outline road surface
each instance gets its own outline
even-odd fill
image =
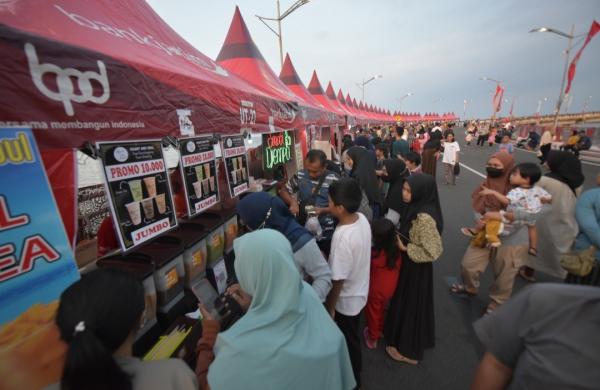
[[[491,269],[482,276],[479,296],[471,298],[454,296],[449,291],[449,286],[459,275],[461,258],[468,244],[468,238],[463,236],[459,230],[461,226],[471,226],[473,215],[470,194],[481,181],[489,155],[496,151],[496,147],[464,146],[464,129],[457,129],[456,134],[462,149],[460,159],[463,165],[456,186],[444,186],[443,181],[443,170],[439,161],[437,180],[444,218],[444,230],[443,234],[444,252],[441,258],[434,263],[434,292],[436,343],[435,349],[426,351],[423,361],[417,366],[411,366],[391,360],[385,352],[382,339],[377,350],[368,350],[363,346],[363,390],[420,389],[468,389],[475,369],[484,350],[474,334],[472,323],[481,317],[489,300],[486,294],[491,284]],[[600,171],[600,166],[583,164],[583,170],[586,180],[584,185],[586,189],[593,188],[596,176]],[[517,149],[514,155],[517,163],[528,161],[537,162],[536,154]],[[517,276],[514,292],[519,290],[528,283]],[[559,281],[549,276],[537,274],[538,282]]]

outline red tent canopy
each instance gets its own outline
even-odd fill
[[[33,125],[41,149],[79,147],[84,141],[153,138],[179,134],[181,117],[192,122],[196,132],[240,132],[240,101],[252,102],[257,115],[255,128],[266,130],[271,109],[279,105],[198,51],[179,36],[142,0],[119,1],[99,0],[91,3],[72,0],[45,2],[23,0],[2,8],[0,15],[0,48],[2,56],[0,83],[3,92],[0,102],[0,121]]]
[[[217,62],[226,69],[237,75],[270,97],[285,102],[292,102],[312,108],[312,105],[293,93],[277,76],[269,66],[260,52],[253,40],[238,7],[236,7],[230,27],[224,43],[217,58]],[[302,120],[298,114],[298,106],[294,104],[281,104],[278,110],[271,110],[277,126],[288,128],[301,125]]]
[[[282,82],[297,96],[302,99],[304,106],[311,108],[311,110],[307,110],[307,117],[305,121],[311,122],[315,122],[319,124],[324,124],[342,122],[342,120],[336,117],[337,113],[328,108],[323,105],[312,95],[308,91],[299,77],[288,53],[286,55],[285,60],[279,77]]]
[[[299,77],[288,53],[286,55],[283,66],[279,76],[279,78],[295,95],[302,99],[305,103],[320,109],[325,110],[327,109],[316,99],[310,94]]]
[[[346,113],[330,103],[322,87],[316,72],[314,69],[308,88],[308,92],[325,107],[331,112],[335,112],[342,117],[347,114]]]
[[[73,150],[85,141],[147,139],[180,134],[184,130],[206,133],[218,132],[239,133],[241,125],[261,131],[268,131],[269,118],[274,111],[296,112],[290,105],[276,101],[229,72],[201,53],[178,35],[142,0],[115,1],[103,0],[88,2],[73,0],[57,0],[50,2],[22,0],[3,4],[0,8],[0,87],[0,120],[3,126],[24,126],[33,128],[68,234],[72,236],[75,223],[75,170]],[[254,113],[246,123],[241,123],[240,110],[242,104],[251,107]]]
[[[356,114],[348,104],[348,103],[344,97],[343,93],[340,88],[337,95],[337,99],[343,109],[347,112],[350,117],[355,118],[356,118]]]
[[[328,84],[326,91],[326,96],[329,103],[332,107],[336,108],[339,112],[343,113],[343,115],[351,117],[352,115],[349,111],[345,109],[337,98],[333,87],[331,81]]]

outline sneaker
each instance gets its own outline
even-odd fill
[[[363,331],[363,335],[366,347],[369,349],[376,349],[377,347],[377,340],[372,340],[368,335],[368,327],[365,327]]]

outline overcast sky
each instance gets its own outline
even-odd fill
[[[511,99],[515,96],[514,115],[529,115],[535,113],[540,98],[549,97],[542,110],[549,114],[557,99],[562,76],[567,39],[550,33],[528,34],[533,27],[550,26],[568,33],[573,23],[577,34],[586,34],[594,18],[600,22],[600,1],[596,0],[368,0],[313,0],[283,20],[283,52],[289,52],[301,79],[307,84],[315,68],[325,89],[328,81],[360,100],[362,91],[354,84],[377,73],[384,76],[366,86],[366,101],[393,111],[399,109],[398,98],[411,91],[415,95],[404,99],[402,111],[452,111],[462,117],[464,99],[472,100],[467,109],[467,116],[485,117],[491,114],[494,83],[477,79],[485,76],[503,81],[509,102],[504,104],[503,113],[508,114]],[[237,3],[259,50],[277,75],[280,71],[279,52],[276,37],[253,15],[274,16],[276,12],[276,0],[201,1],[197,0],[147,0],[157,13],[182,36],[204,54],[215,59],[223,43]],[[587,110],[600,110],[600,33],[587,47],[580,61],[572,90],[573,97],[569,112],[581,112],[586,98],[593,95]],[[282,13],[296,0],[281,0]]]

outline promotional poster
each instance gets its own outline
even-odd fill
[[[69,242],[34,138],[30,129],[0,129],[0,232],[0,375],[3,389],[33,389],[40,388],[60,378],[65,348],[59,337],[54,321],[59,297],[63,290],[80,277]]]
[[[120,142],[98,142],[97,145],[103,165],[105,183],[118,237],[124,252],[155,237],[175,227],[177,222],[167,170],[163,155],[161,141]]]
[[[180,168],[185,190],[187,211],[190,217],[195,215],[209,208],[219,202],[218,182],[212,136],[205,136],[196,138],[180,139]]]
[[[244,138],[241,134],[236,136],[223,137],[222,144],[222,151],[228,184],[231,197],[236,197],[249,190],[249,185],[248,162],[244,142]]]

